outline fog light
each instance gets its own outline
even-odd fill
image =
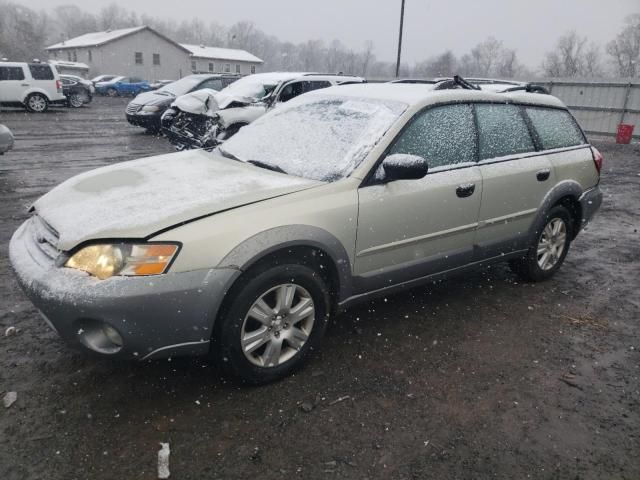
[[[123,346],[123,338],[115,328],[105,322],[94,320],[85,320],[80,323],[77,333],[79,341],[86,347],[99,353],[106,354],[114,354],[120,351]]]

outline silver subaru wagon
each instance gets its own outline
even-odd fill
[[[548,279],[561,267],[573,239],[599,208],[602,198],[599,183],[602,156],[591,146],[567,108],[554,96],[522,90],[499,93],[430,85],[364,84],[329,88],[297,97],[246,127],[214,151],[189,151],[126,162],[90,171],[67,180],[35,202],[29,219],[15,232],[10,245],[10,258],[22,287],[53,329],[68,342],[107,356],[144,359],[211,353],[229,373],[253,383],[269,382],[288,374],[318,347],[331,315],[341,307],[466,269],[507,260],[515,272],[530,282]]]

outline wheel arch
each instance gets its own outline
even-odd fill
[[[27,101],[30,96],[34,94],[38,94],[42,95],[46,98],[49,103],[52,102],[52,101],[49,95],[44,89],[38,88],[31,88],[24,93],[22,101],[23,104],[26,104]]]
[[[579,227],[582,221],[582,208],[580,204],[579,199],[583,192],[583,188],[578,182],[571,180],[566,180],[559,183],[546,194],[538,210],[528,233],[530,239],[536,239],[544,227],[548,211],[556,205],[563,205],[568,209],[574,221],[576,222],[572,231],[572,238],[575,238],[579,230]]]

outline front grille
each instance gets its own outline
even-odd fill
[[[30,221],[28,233],[28,237],[30,241],[29,250],[33,253],[41,254],[42,260],[50,262],[54,260],[59,256],[61,252],[57,247],[59,238],[59,234],[38,215],[34,215]]]
[[[131,103],[130,102],[126,108],[126,113],[132,115],[136,113],[141,109],[142,105]]]

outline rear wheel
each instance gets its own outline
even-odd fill
[[[73,108],[80,108],[84,104],[84,100],[83,95],[82,95],[78,93],[73,93],[69,95],[68,100],[68,105]]]
[[[35,93],[28,96],[25,103],[26,108],[31,112],[40,113],[45,112],[48,108],[48,100],[43,94]]]
[[[256,270],[247,275],[230,292],[230,303],[222,313],[216,326],[213,351],[226,372],[246,382],[256,384],[268,383],[288,375],[303,364],[311,351],[319,345],[327,325],[329,310],[329,296],[326,284],[314,270],[306,266],[297,264],[281,264]]]
[[[107,92],[106,92],[109,97],[114,97],[118,95],[118,94],[117,90],[113,88],[111,88],[107,89]]]
[[[546,280],[555,274],[562,264],[568,252],[572,236],[573,224],[571,214],[564,206],[559,205],[552,208],[546,216],[544,226],[529,249],[525,257],[510,262],[511,269],[525,280],[534,282]]]

